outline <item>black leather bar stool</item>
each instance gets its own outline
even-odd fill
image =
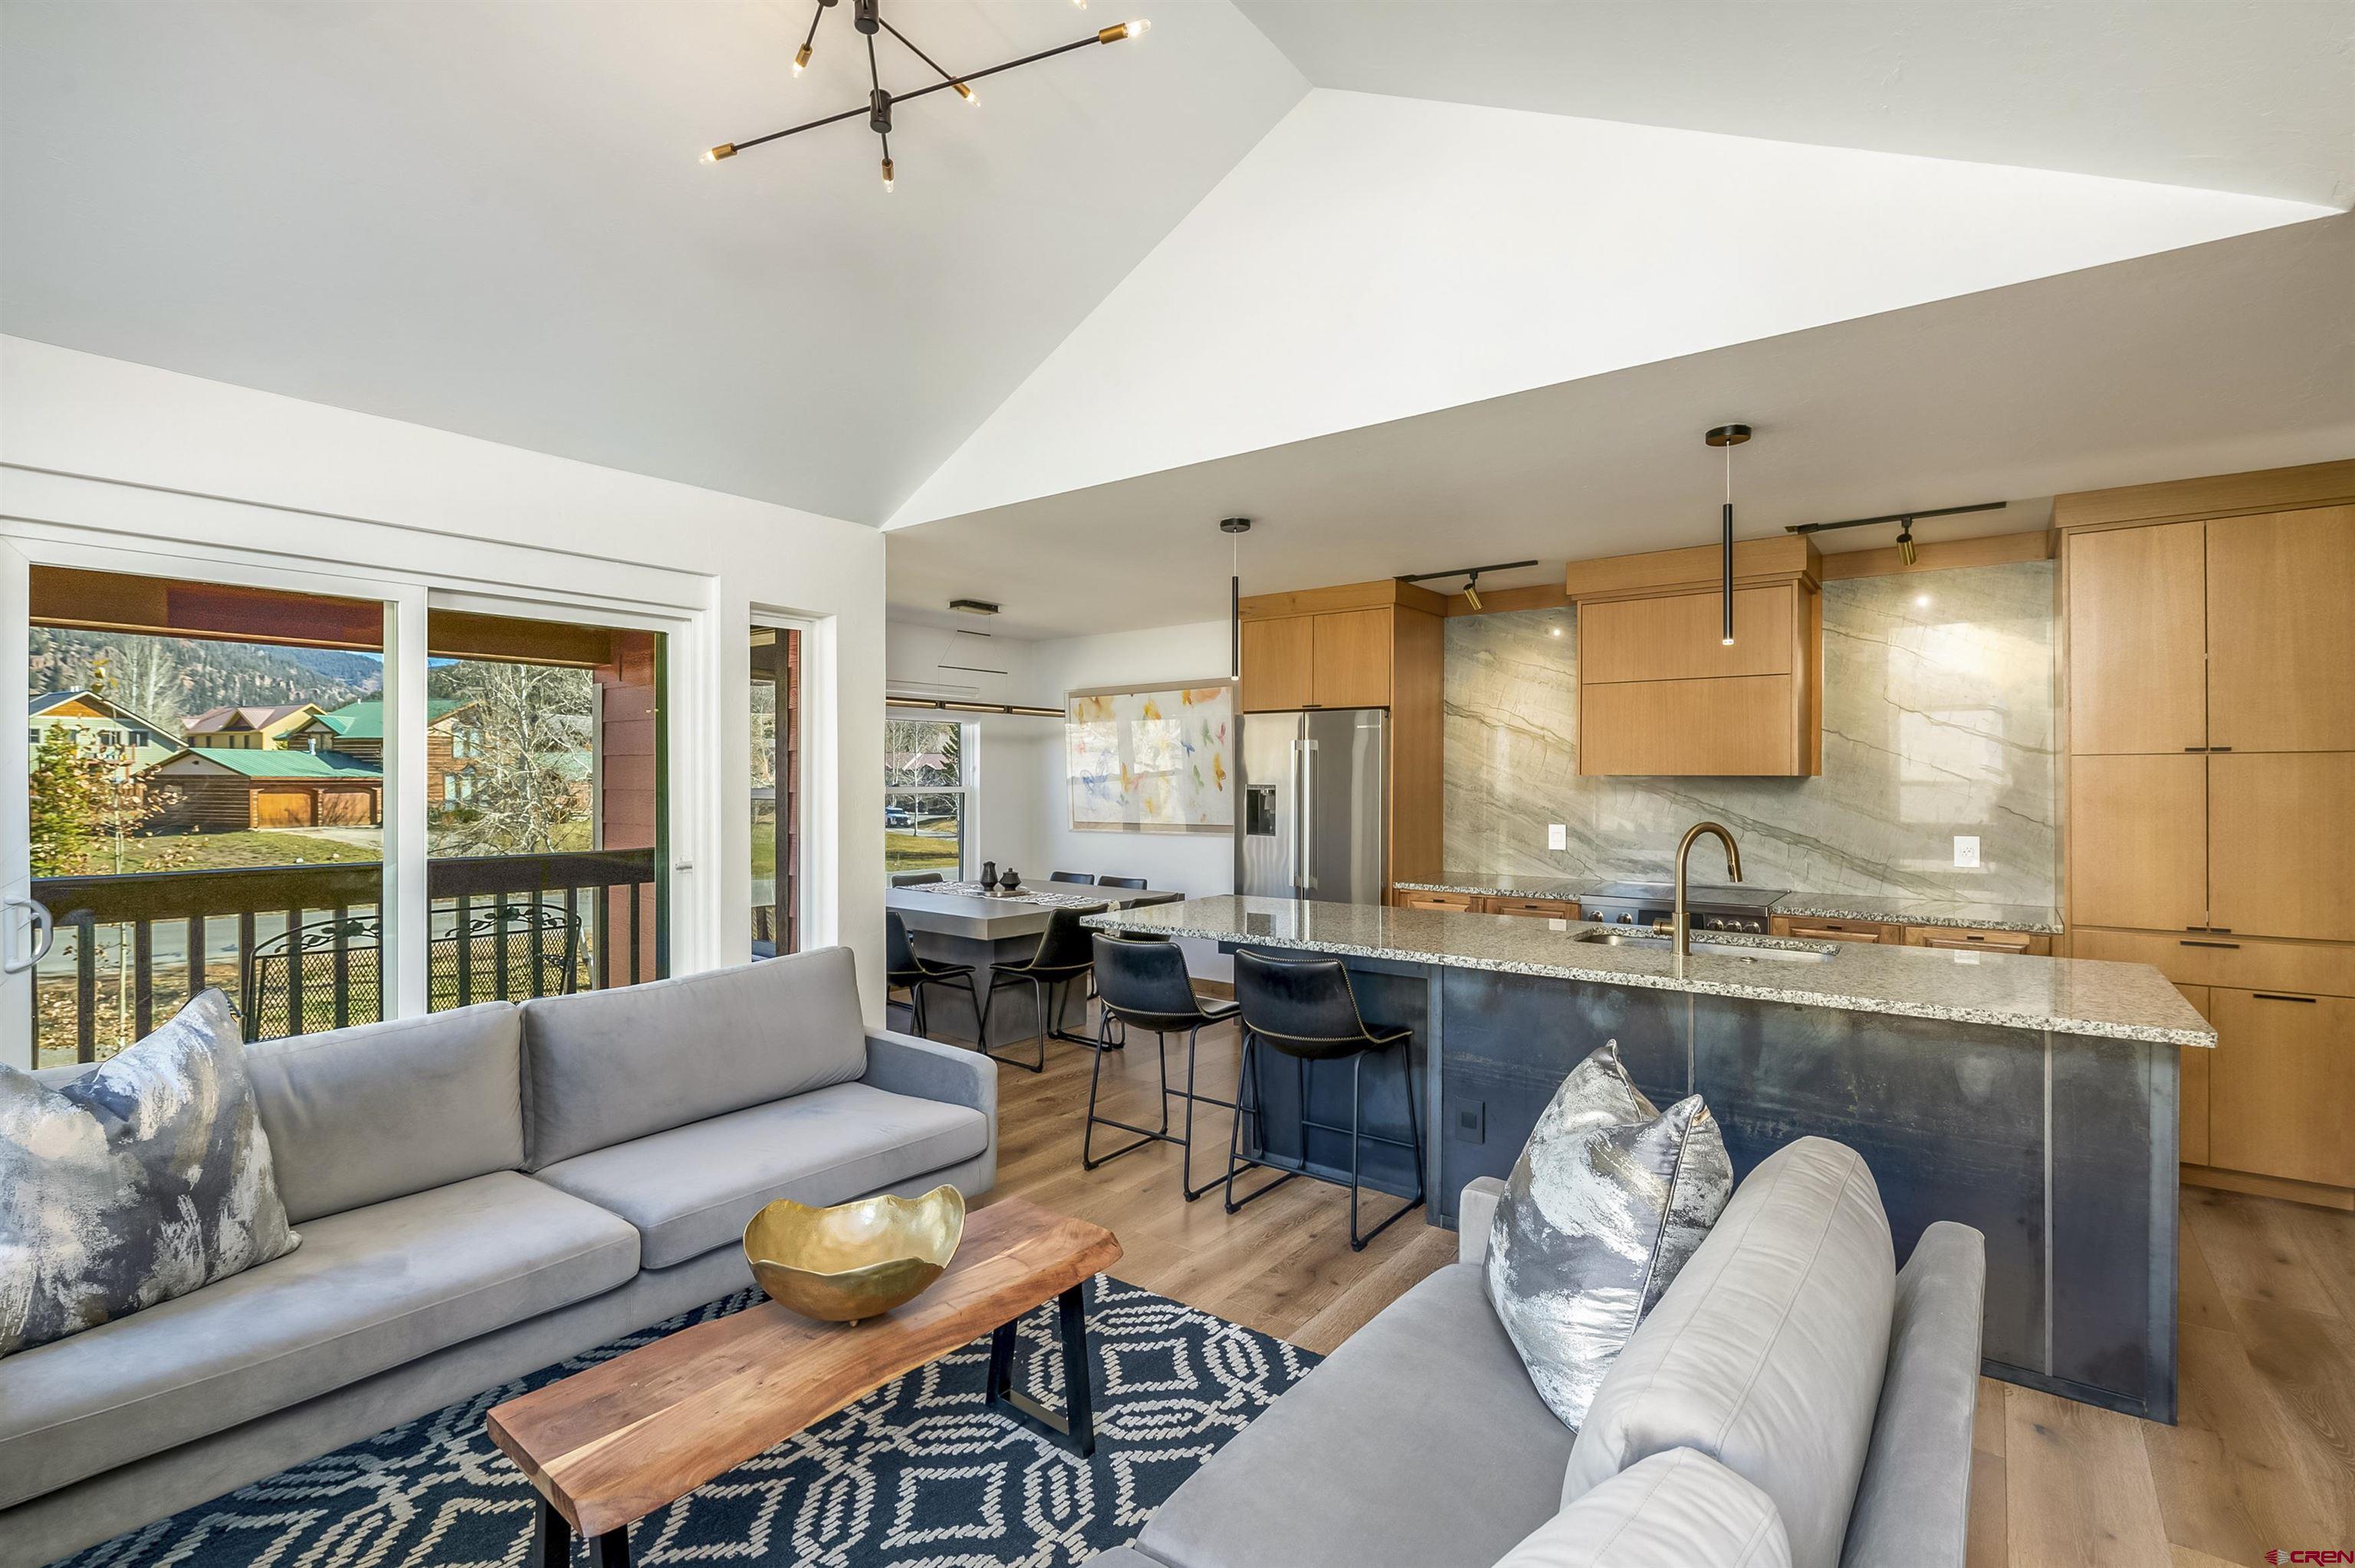
[[[1423,1164],[1412,1065],[1412,1031],[1402,1026],[1369,1027],[1359,1014],[1345,966],[1337,959],[1278,961],[1244,949],[1235,954],[1235,988],[1242,1022],[1242,1048],[1226,1185],[1226,1211],[1230,1213],[1300,1173],[1344,1185],[1307,1169],[1306,1130],[1347,1131],[1350,1140],[1350,1234],[1352,1250],[1361,1250],[1375,1235],[1425,1201]],[[1300,1087],[1302,1156],[1299,1167],[1240,1155],[1240,1134],[1244,1116],[1261,1116],[1261,1105],[1244,1103],[1255,1057],[1265,1048],[1295,1060]],[[1367,1140],[1411,1150],[1415,1171],[1414,1196],[1362,1236],[1359,1230],[1360,1151]],[[1362,1067],[1366,1055],[1398,1049],[1410,1126],[1409,1141],[1362,1132]],[[1314,1064],[1347,1058],[1352,1066],[1352,1119],[1347,1129],[1310,1119],[1308,1091]],[[1234,1194],[1234,1176],[1246,1164],[1284,1172],[1238,1201]]]
[[[1235,1018],[1240,1009],[1233,1001],[1204,1001],[1194,993],[1183,952],[1171,942],[1156,938],[1135,939],[1101,932],[1094,935],[1094,972],[1102,1006],[1098,1054],[1093,1065],[1082,1150],[1083,1170],[1090,1171],[1156,1140],[1182,1147],[1181,1191],[1189,1203],[1220,1183],[1215,1178],[1197,1187],[1190,1181],[1195,1106],[1199,1103],[1233,1109],[1233,1102],[1196,1092],[1199,1034],[1202,1029]],[[1153,1032],[1161,1081],[1159,1128],[1155,1129],[1098,1115],[1097,1107],[1103,1054],[1119,1047],[1109,1038],[1114,1023]],[[1168,1033],[1186,1031],[1186,1078],[1182,1092],[1171,1088],[1166,1051]],[[1100,1158],[1092,1155],[1092,1128],[1099,1124],[1139,1135],[1131,1141]],[[1185,1101],[1183,1132],[1172,1135],[1168,1102],[1174,1097]]]
[[[1050,874],[1050,882],[1085,885],[1093,885],[1097,878],[1092,874],[1059,871]]]
[[[916,952],[901,916],[887,910],[887,991],[903,989],[909,991],[912,1029],[919,1036],[928,1033],[922,988],[929,984],[962,981],[974,999],[977,1022],[985,1012],[982,999],[975,990],[972,966],[931,962]]]
[[[1081,924],[1082,917],[1105,912],[1106,905],[1090,905],[1052,908],[1033,956],[1023,965],[1001,965],[993,969],[986,991],[993,1001],[1000,990],[1013,984],[1029,984],[1039,1012],[1038,1060],[1034,1065],[998,1054],[989,1044],[986,1013],[982,1022],[981,1048],[984,1054],[1033,1072],[1044,1072],[1047,1040],[1051,1037],[1093,1047],[1099,1043],[1090,1037],[1061,1029],[1058,1024],[1060,1001],[1071,982],[1086,980],[1093,969],[1092,933]]]
[[[1098,885],[1124,889],[1143,889],[1148,886],[1146,879],[1138,877],[1114,876],[1098,876],[1094,880]]]

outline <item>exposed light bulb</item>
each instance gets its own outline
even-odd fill
[[[1127,36],[1134,38],[1140,38],[1150,30],[1152,24],[1149,19],[1139,18],[1124,24],[1128,29]]]
[[[1141,38],[1150,28],[1150,20],[1138,19],[1112,25],[1098,30],[1097,38],[1100,44],[1109,44],[1126,39]]]
[[[889,194],[894,187],[894,165],[891,158],[886,157],[880,163],[883,189]]]
[[[1726,646],[1730,647],[1735,645],[1735,640],[1731,637],[1723,637],[1721,641],[1722,646]]]
[[[812,58],[813,51],[811,45],[804,44],[797,52],[793,63],[792,69],[793,75],[796,77],[800,76]]]
[[[977,103],[977,97],[968,85],[961,81],[953,82],[954,90],[969,104]]]

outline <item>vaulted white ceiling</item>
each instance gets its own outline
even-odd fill
[[[983,83],[976,108],[941,93],[901,111],[896,192],[879,191],[873,137],[855,120],[703,166],[695,151],[857,104],[867,83],[846,5],[827,13],[809,74],[787,74],[813,0],[0,0],[0,331],[878,524],[891,522],[895,604],[996,580],[1033,546],[1086,556],[1073,582],[1173,620],[1138,569],[1199,505],[1279,515],[1312,492],[1456,495],[1476,518],[1498,470],[1573,483],[1589,470],[1517,461],[1497,433],[1598,464],[1678,431],[1777,366],[1843,382],[1789,390],[1824,428],[1806,438],[1809,501],[1881,493],[1897,459],[1857,438],[1896,397],[1948,413],[1978,455],[1929,471],[2018,486],[2097,472],[2109,483],[2185,472],[2184,411],[2244,390],[2205,451],[2256,450],[2236,420],[2276,418],[2270,450],[2299,450],[2355,414],[2328,277],[2347,246],[2296,238],[2355,197],[2355,0],[884,0],[894,21],[958,69],[1082,37],[1134,7],[1156,24],[1144,43],[1085,50]],[[1688,480],[1662,446],[1651,464],[1597,482],[1622,515],[1678,515]],[[1892,364],[1928,323],[1964,321],[2041,368],[2013,385],[1964,337],[1937,339],[1956,366]],[[2178,381],[2100,377],[2101,408],[2052,408],[2051,369],[2155,359]],[[2176,318],[2123,317],[2107,307],[2137,289]],[[886,82],[919,86],[923,68],[885,46]],[[1518,516],[1527,498],[1505,482],[1484,514]],[[1364,576],[1392,566],[1369,523]],[[2160,355],[2160,343],[2213,344],[2207,358]]]

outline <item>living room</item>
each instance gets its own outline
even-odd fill
[[[1489,0],[744,0],[0,3],[0,662],[27,670],[27,726],[1,732],[0,1063],[0,1568],[324,1564],[1334,1565],[2245,1563],[2355,1560],[2355,3]]]

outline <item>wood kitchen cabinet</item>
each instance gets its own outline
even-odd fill
[[[1424,880],[1442,874],[1444,598],[1418,586],[1386,580],[1249,597],[1241,601],[1241,667],[1238,705],[1245,715],[1316,708],[1381,708],[1389,710],[1388,857],[1390,879]]]
[[[1724,604],[1716,550],[1681,550],[1572,563],[1565,588],[1578,612],[1578,772],[1584,776],[1811,776],[1821,772],[1821,559],[1806,539],[1750,541],[1736,546],[1732,643],[1722,641]]]
[[[2246,991],[2219,987],[2211,990],[2209,1017],[2220,1035],[2209,1073],[2209,1164],[2294,1181],[2345,1187],[2355,1183],[2355,999],[2307,994]]]
[[[2336,462],[2055,498],[2054,524],[2061,531],[2066,752],[2066,906],[2073,956],[2156,964],[2218,1031],[2216,1049],[2182,1053],[2182,1152],[2188,1178],[2347,1207],[2355,1200],[2355,462]]]
[[[1828,917],[1776,915],[1769,917],[1769,934],[1798,939],[1874,944],[1895,944],[1902,942],[1902,927],[1875,922]]]
[[[2068,914],[2071,923],[2181,929],[2207,925],[2208,758],[2199,754],[2172,753],[2156,756],[2085,756],[2072,758],[2068,789]]]
[[[2094,533],[2068,542],[2066,619],[2070,747],[2077,755],[2183,752],[2207,744],[2206,652],[2201,634],[2205,614],[2205,527],[2202,522]]]
[[[1904,945],[1945,950],[1981,951],[2020,956],[2051,956],[2052,940],[2045,934],[2017,931],[1943,927],[1908,926],[1901,938]]]
[[[1410,909],[1457,913],[1476,912],[1482,900],[1476,895],[1416,889],[1396,889],[1391,901],[1395,907]]]
[[[2339,506],[2236,518],[2206,525],[2207,745],[2237,752],[2355,751],[2355,506]]]

